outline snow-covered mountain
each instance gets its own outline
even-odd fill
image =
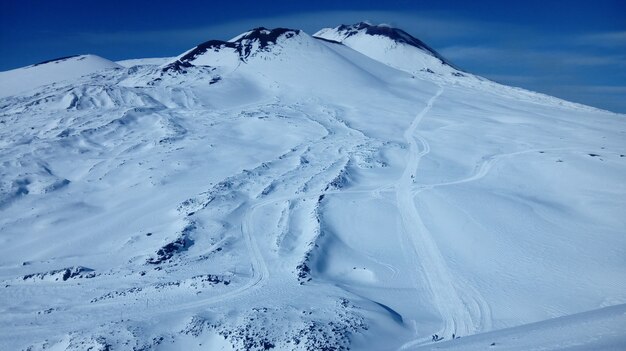
[[[8,71],[0,72],[0,98],[18,93],[22,93],[33,89],[39,87],[72,80],[85,75],[108,69],[121,68],[118,64],[95,55],[77,55],[50,60],[29,66]]]
[[[626,219],[626,122],[624,116],[492,82],[459,70],[425,44],[400,29],[362,23],[323,30],[311,36],[299,30],[256,28],[227,41],[209,40],[174,58],[125,60],[115,63],[88,54],[0,73],[0,350],[349,350],[622,349],[626,343]]]
[[[331,41],[341,43],[365,55],[394,68],[411,73],[423,72],[449,74],[459,76],[464,75],[447,60],[434,50],[420,40],[400,29],[384,25],[374,25],[363,22],[352,25],[341,25],[335,28],[325,28],[315,33],[314,37]]]

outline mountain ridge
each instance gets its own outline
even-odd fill
[[[212,40],[203,43],[180,56],[179,61],[183,62],[192,61],[199,56],[211,49],[218,50],[225,47],[237,50],[241,60],[243,61],[252,54],[253,46],[258,43],[258,47],[254,47],[255,50],[263,50],[269,47],[270,44],[275,44],[279,38],[284,36],[287,39],[295,35],[300,34],[300,30],[296,30],[284,28],[276,28],[269,30],[264,27],[257,27],[234,38],[228,41]]]

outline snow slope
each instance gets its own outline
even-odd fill
[[[625,116],[490,82],[456,70],[432,50],[390,28],[385,36],[368,34],[366,26],[347,38],[332,36],[321,40],[298,30],[256,28],[228,41],[208,41],[172,59],[124,61],[96,74],[81,75],[0,99],[0,350],[250,350],[577,349],[621,349],[624,345],[626,290],[626,221],[622,215],[626,204],[626,129]],[[69,61],[49,68],[51,77],[83,61]],[[405,62],[407,52],[420,59]]]
[[[70,81],[79,77],[101,71],[120,68],[118,64],[95,55],[76,55],[78,56],[65,57],[47,61],[33,65],[4,72],[0,72],[0,97],[6,97],[20,93],[24,93],[39,87],[64,81]]]
[[[479,350],[518,350],[522,351],[541,350],[599,350],[614,351],[623,350],[626,343],[626,336],[622,329],[626,326],[626,305],[622,304],[588,312],[565,316],[525,325],[457,339],[417,348],[416,350],[462,350],[466,351]]]

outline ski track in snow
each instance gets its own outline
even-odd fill
[[[256,211],[261,207],[283,201],[290,201],[300,199],[316,198],[322,195],[360,193],[368,193],[378,190],[340,190],[310,191],[300,192],[300,189],[294,189],[293,194],[286,196],[271,196],[265,200],[258,196],[255,200],[250,200],[242,206],[244,209],[241,218],[240,230],[251,260],[251,276],[244,285],[220,294],[214,295],[188,302],[180,302],[175,305],[165,306],[159,309],[155,309],[138,313],[143,319],[173,312],[192,311],[228,301],[250,294],[264,285],[269,276],[270,272],[256,241],[253,219]],[[305,113],[307,119],[324,127],[329,134],[321,139],[327,140],[327,144],[333,146],[342,139],[332,140],[328,137],[335,137],[339,128],[347,130],[351,133],[360,131],[351,128],[344,123],[331,117],[328,121],[322,122],[310,115]],[[96,304],[74,305],[72,309],[84,309],[92,313],[107,314],[107,309],[118,304],[114,299],[107,301],[101,301]],[[77,320],[57,323],[56,327],[65,326],[70,328]],[[319,173],[314,174],[313,177],[327,173],[329,169],[321,169]],[[25,332],[31,327],[24,327],[14,330]],[[117,314],[116,311],[109,314],[113,320]],[[260,105],[256,103],[243,107],[255,107]],[[281,174],[277,179],[283,179],[285,174]],[[394,274],[393,269],[388,267]],[[332,123],[326,126],[328,122]]]
[[[455,333],[459,335],[467,335],[477,330],[472,323],[480,320],[481,329],[489,329],[488,306],[476,291],[472,287],[458,279],[453,280],[431,235],[425,227],[413,203],[413,197],[423,190],[475,181],[484,177],[498,160],[508,157],[541,151],[553,151],[574,150],[570,148],[551,148],[533,149],[510,153],[494,155],[484,159],[472,175],[459,180],[427,185],[414,185],[413,176],[417,173],[420,159],[430,152],[430,146],[424,138],[415,134],[421,120],[429,111],[444,90],[440,88],[438,92],[430,99],[426,107],[418,114],[404,134],[409,146],[409,160],[400,180],[394,184],[382,185],[376,188],[355,190],[347,189],[323,191],[311,191],[284,196],[271,196],[266,199],[258,199],[246,204],[240,228],[241,233],[251,258],[252,275],[246,284],[227,292],[191,302],[183,302],[173,306],[142,313],[145,318],[175,311],[193,310],[227,301],[246,295],[263,286],[270,273],[266,263],[255,240],[253,220],[254,214],[261,207],[285,201],[316,198],[322,195],[345,194],[369,194],[378,199],[381,193],[394,190],[406,233],[413,247],[417,261],[426,271],[433,298],[445,321],[445,325],[439,333],[442,337]],[[400,350],[430,342],[430,336],[411,341],[403,345]],[[112,301],[82,307],[90,310],[99,310],[116,303]],[[392,277],[397,276],[397,268],[381,262],[377,262],[391,271]],[[470,315],[468,310],[471,303],[477,304],[478,316]],[[419,232],[408,228],[420,228]],[[420,149],[416,140],[422,145]]]
[[[497,154],[485,157],[481,161],[470,176],[452,181],[430,184],[414,184],[412,191],[413,195],[416,195],[423,191],[440,187],[456,185],[476,181],[485,177],[498,162],[504,159],[527,154],[532,153],[551,151],[585,151],[578,148],[536,148],[534,149],[530,149],[508,153]]]
[[[423,223],[414,203],[414,199],[420,192],[437,188],[462,184],[480,180],[485,177],[500,160],[517,156],[533,153],[551,151],[582,151],[578,148],[536,148],[484,157],[471,174],[467,177],[452,181],[430,184],[415,184],[420,159],[430,152],[430,146],[424,137],[415,134],[419,124],[445,89],[442,86],[434,97],[430,99],[426,107],[418,114],[404,134],[405,139],[410,146],[409,160],[401,178],[395,185],[396,196],[399,210],[401,214],[405,234],[409,237],[418,261],[424,270],[429,283],[433,299],[445,322],[444,328],[436,333],[441,337],[447,337],[453,334],[460,336],[471,335],[482,330],[491,330],[491,313],[489,305],[479,292],[461,277],[453,277],[446,264],[429,230]],[[432,343],[432,338],[424,336],[405,343],[398,350],[403,350],[422,345]],[[422,145],[422,149],[418,152],[418,146],[415,139]],[[375,191],[380,192],[385,186]]]
[[[269,269],[260,251],[254,235],[252,219],[256,211],[261,207],[280,202],[316,198],[322,195],[343,194],[372,194],[375,198],[387,190],[395,190],[397,203],[402,219],[405,233],[409,238],[419,264],[424,268],[432,294],[433,299],[445,322],[445,326],[438,333],[443,336],[455,333],[459,335],[468,335],[473,331],[472,322],[476,317],[469,314],[467,303],[458,293],[449,270],[430,233],[421,220],[413,201],[413,180],[418,169],[420,159],[431,151],[427,141],[416,133],[419,123],[432,107],[439,96],[445,91],[441,86],[436,94],[429,100],[426,107],[418,114],[404,134],[405,139],[409,145],[409,159],[401,178],[395,184],[383,185],[374,189],[322,191],[273,197],[248,205],[241,224],[241,232],[251,256],[252,276],[246,284],[229,292],[190,303],[178,304],[177,309],[190,309],[207,306],[239,297],[263,286],[263,282],[269,278]],[[465,284],[466,291],[464,297],[471,291],[472,299],[479,307],[479,311],[484,311],[486,304],[475,290]],[[470,181],[483,177],[488,171],[495,158],[490,158],[479,172],[464,181]],[[405,344],[399,349],[403,349],[428,342],[429,337],[423,337]],[[391,271],[392,277],[397,276],[397,269],[391,265],[377,262]],[[462,181],[433,185],[438,186],[461,183]],[[419,228],[418,239],[411,228]],[[423,149],[419,151],[416,139],[421,143]],[[487,312],[480,312],[478,318],[482,315],[487,315]]]
[[[444,92],[444,88],[440,86],[438,91],[428,102],[425,108],[420,111],[404,133],[404,137],[409,147],[409,158],[402,175],[395,185],[397,206],[401,216],[404,233],[408,238],[412,249],[424,272],[431,294],[432,300],[444,321],[444,327],[436,333],[441,336],[458,335],[469,335],[473,330],[472,323],[473,319],[465,303],[457,290],[455,279],[451,274],[443,257],[432,235],[423,223],[415,205],[412,188],[421,158],[430,152],[430,146],[424,138],[415,134],[421,121],[430,110],[439,96]],[[429,337],[423,337],[400,346],[401,350],[429,341]],[[420,152],[417,140],[423,146]]]

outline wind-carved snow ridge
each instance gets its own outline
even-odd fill
[[[626,298],[625,223],[626,126],[623,116],[516,88],[506,87],[459,70],[416,37],[391,26],[362,23],[319,31],[314,38],[299,30],[255,28],[228,41],[207,41],[174,58],[138,59],[116,63],[91,55],[71,56],[0,74],[0,350],[275,350],[562,349],[623,349]]]

